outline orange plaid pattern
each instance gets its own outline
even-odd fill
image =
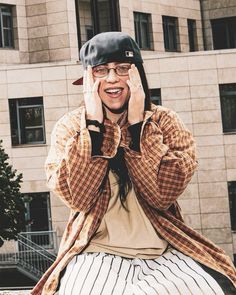
[[[106,211],[109,201],[110,191],[109,180],[107,176],[108,164],[108,159],[115,156],[118,147],[122,146],[125,150],[125,158],[131,179],[139,201],[144,211],[159,235],[165,239],[173,247],[197,261],[224,274],[236,285],[236,274],[235,269],[230,259],[225,252],[197,232],[185,225],[181,216],[177,200],[188,184],[196,168],[197,164],[195,157],[195,145],[191,134],[174,112],[160,106],[153,106],[152,111],[146,111],[141,133],[141,152],[132,151],[129,147],[131,138],[127,128],[126,113],[117,124],[105,119],[105,130],[102,147],[102,155],[96,156],[91,156],[91,140],[85,124],[85,108],[83,107],[67,114],[58,121],[52,134],[51,147],[46,163],[46,171],[49,188],[60,197],[71,210],[70,218],[63,236],[56,261],[43,276],[30,294],[37,295],[49,295],[54,294],[58,286],[60,273],[75,255],[82,252],[97,229]],[[100,185],[105,180],[104,190],[100,190]]]

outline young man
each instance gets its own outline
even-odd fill
[[[80,57],[85,70],[83,80],[85,105],[66,115],[58,121],[52,134],[51,148],[46,163],[48,185],[65,203],[71,210],[70,218],[61,243],[57,259],[33,290],[31,294],[54,294],[58,291],[59,295],[98,294],[108,295],[155,294],[197,294],[224,294],[224,286],[232,290],[230,294],[234,293],[236,281],[235,270],[231,261],[221,249],[186,225],[181,216],[177,200],[188,184],[197,165],[195,157],[195,145],[191,134],[174,112],[163,107],[151,105],[146,77],[139,48],[131,37],[121,32],[107,32],[95,36],[81,47]]]

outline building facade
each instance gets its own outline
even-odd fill
[[[234,260],[236,255],[236,24],[236,1],[190,0],[139,0],[135,1],[127,0],[61,0],[57,1],[43,0],[4,0],[0,5],[0,138],[14,168],[23,173],[22,193],[25,194],[26,217],[27,223],[26,232],[49,231],[54,230],[60,240],[67,221],[69,210],[47,187],[45,181],[44,162],[50,147],[50,135],[57,120],[67,112],[79,107],[83,102],[82,86],[75,86],[71,83],[83,75],[83,70],[79,60],[79,47],[98,32],[116,30],[126,32],[135,38],[141,48],[153,102],[175,110],[196,138],[199,167],[187,189],[180,198],[180,204],[187,223],[222,247]],[[9,242],[0,249],[0,253],[13,251],[14,243]]]

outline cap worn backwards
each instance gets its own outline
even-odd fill
[[[119,62],[142,63],[143,61],[141,56],[140,49],[136,42],[128,35],[122,32],[105,32],[96,35],[91,39],[85,43],[82,47],[80,51],[80,59],[85,69],[88,65],[95,66],[106,63],[111,62],[119,61]]]

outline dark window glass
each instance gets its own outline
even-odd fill
[[[105,32],[110,30],[111,26],[111,21],[109,9],[110,9],[109,1],[99,0],[97,0],[97,5],[99,8],[99,10],[96,16],[97,17],[97,21],[99,26],[99,32]]]
[[[232,84],[222,84],[219,86],[220,90],[221,112],[222,116],[223,131],[224,133],[231,132],[235,132],[236,130],[236,83]]]
[[[41,193],[26,193],[22,195],[24,195],[24,199],[26,210],[25,216],[26,222],[26,226],[25,231],[29,233],[34,232],[47,232],[52,230],[51,217],[51,210],[49,192],[43,192]],[[40,233],[40,235],[28,235],[32,241],[41,245],[48,245],[52,235],[45,233]]]
[[[162,16],[163,25],[164,41],[165,50],[167,51],[171,51],[176,52],[174,51],[179,51],[178,38],[179,40],[178,31],[178,19],[175,17],[166,16]]]
[[[150,94],[151,102],[155,104],[156,105],[160,105],[162,104],[161,99],[161,90],[160,88],[156,88],[154,89],[150,89]]]
[[[152,38],[151,19],[151,15],[146,13],[134,12],[134,19],[135,33],[135,37],[136,41],[141,49],[153,49],[152,46]]]
[[[192,51],[196,51],[198,50],[197,41],[197,35],[196,24],[196,20],[189,19],[187,20],[188,28],[189,45],[189,49],[192,53]]]
[[[43,101],[42,97],[38,97],[34,98],[12,99],[9,100],[11,131],[12,145],[26,144],[30,144],[45,143],[45,133],[44,116]]]
[[[4,6],[0,5],[0,47],[4,47],[2,48],[8,47],[13,48],[13,28],[12,11],[12,7],[10,6]]]
[[[117,0],[75,0],[76,8],[77,30],[78,36],[79,48],[87,41],[95,35],[102,32],[111,31],[120,31],[119,1]]]
[[[230,181],[232,182],[228,182],[228,187],[229,201],[230,209],[231,225],[231,229],[235,231],[236,229],[236,181]]]
[[[212,31],[213,39],[213,43],[214,49],[225,49],[236,48],[236,17],[227,17],[229,18],[224,18],[211,20]]]
[[[93,27],[91,26],[86,26],[86,40],[90,40],[93,36]]]

